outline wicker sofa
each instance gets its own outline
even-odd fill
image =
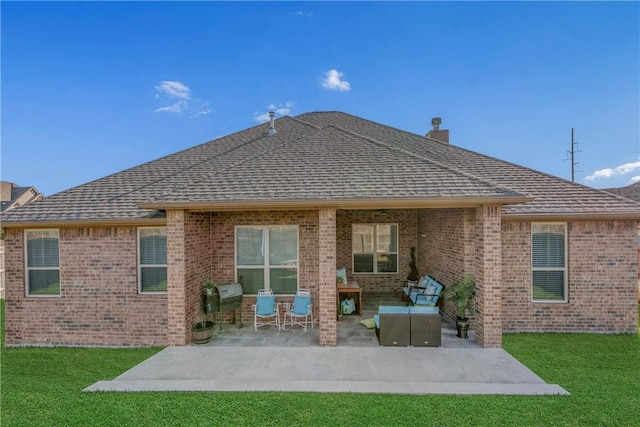
[[[378,314],[374,315],[376,335],[381,345],[386,346],[424,346],[437,347],[441,345],[441,318],[438,307],[428,307],[414,306],[410,307],[394,306],[379,306]]]

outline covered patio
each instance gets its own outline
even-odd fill
[[[213,336],[209,343],[195,346],[227,346],[250,347],[317,347],[319,342],[319,330],[318,325],[306,332],[299,326],[286,330],[279,330],[273,326],[261,326],[255,333],[252,322],[244,322],[243,327],[239,327],[240,322],[236,320],[236,324],[224,322],[215,326]],[[404,306],[399,293],[379,292],[366,292],[363,296],[363,305],[362,314],[345,315],[337,324],[337,346],[342,347],[380,347],[374,329],[368,329],[360,323],[361,320],[371,318],[377,312],[378,306]],[[441,348],[482,348],[475,340],[475,331],[469,330],[469,338],[465,339],[457,338],[456,326],[443,317],[442,322],[442,339]]]
[[[495,395],[565,395],[570,394],[557,384],[548,384],[504,350],[495,348],[488,349],[475,342],[472,330],[468,339],[457,338],[454,324],[442,320],[442,347],[387,347],[379,346],[373,329],[367,329],[358,321],[373,315],[374,308],[381,304],[402,304],[398,295],[387,293],[369,293],[363,296],[366,302],[362,315],[348,315],[338,322],[338,347],[322,347],[318,344],[319,330],[317,326],[305,333],[301,327],[281,332],[271,326],[261,327],[255,332],[252,324],[246,323],[240,329],[237,324],[223,323],[221,332],[217,324],[213,339],[207,344],[169,347],[113,379],[106,379],[87,387],[85,391],[129,392],[135,391],[246,391],[384,393],[388,394]]]

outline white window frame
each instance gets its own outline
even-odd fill
[[[4,243],[0,244],[0,292],[3,292],[5,288],[5,254]]]
[[[25,295],[30,298],[57,298],[61,297],[62,289],[60,266],[60,238],[59,229],[26,229],[24,232],[24,251],[25,273]],[[29,267],[28,252],[28,241],[30,233],[48,232],[52,232],[52,231],[56,233],[58,248],[58,267]],[[58,294],[30,294],[29,273],[32,270],[39,270],[58,271],[58,276],[60,280]]]
[[[531,225],[531,296],[533,303],[568,303],[568,265],[569,261],[568,256],[568,224],[565,222],[532,222]],[[535,225],[546,225],[553,226],[562,225],[564,230],[564,268],[556,267],[534,267],[534,240],[533,238]],[[535,271],[563,271],[563,300],[553,300],[535,299],[533,295],[534,280],[533,276]]]
[[[168,289],[165,291],[142,291],[142,268],[155,268],[162,267],[167,268],[167,283],[168,281],[168,264],[141,264],[141,230],[160,229],[165,230],[165,236],[167,233],[167,226],[151,226],[147,227],[137,227],[137,247],[138,281],[138,295],[148,295],[167,294]],[[166,249],[168,252],[168,247]]]
[[[272,224],[268,225],[241,225],[235,226],[234,233],[234,269],[235,281],[238,282],[238,269],[255,269],[264,271],[264,289],[271,289],[270,278],[270,269],[282,269],[282,265],[271,265],[269,262],[269,229],[274,228],[286,228],[295,229],[296,233],[296,249],[297,255],[294,263],[288,265],[296,270],[296,290],[290,294],[276,294],[279,296],[286,296],[295,295],[299,287],[300,275],[299,259],[300,257],[300,238],[298,225],[285,225]],[[237,245],[238,241],[237,236],[238,229],[245,229],[248,228],[259,229],[263,230],[263,265],[246,265],[238,264],[238,249]],[[254,294],[246,294],[249,295],[256,295]]]
[[[353,223],[352,226],[351,253],[352,251],[352,270],[353,274],[366,275],[394,275],[399,273],[399,246],[400,232],[398,223]],[[396,272],[378,272],[378,266],[377,259],[378,235],[377,228],[382,225],[396,226],[396,251],[380,252],[382,253],[396,254]],[[373,239],[373,252],[354,252],[353,248],[354,226],[372,226],[374,230]],[[355,254],[371,254],[373,257],[373,262],[374,272],[355,272]]]

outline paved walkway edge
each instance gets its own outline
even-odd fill
[[[550,384],[492,384],[437,382],[414,382],[392,383],[385,381],[307,381],[301,380],[284,382],[280,381],[235,381],[201,380],[114,380],[112,381],[101,381],[88,387],[83,391],[92,392],[100,391],[107,392],[154,392],[169,391],[192,392],[274,391],[295,392],[316,392],[404,394],[476,395],[569,395],[561,386]]]

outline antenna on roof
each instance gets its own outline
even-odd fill
[[[269,112],[270,122],[270,127],[268,131],[268,135],[271,136],[275,135],[276,134],[275,125],[275,119],[274,121],[275,116],[275,112],[271,111]]]

